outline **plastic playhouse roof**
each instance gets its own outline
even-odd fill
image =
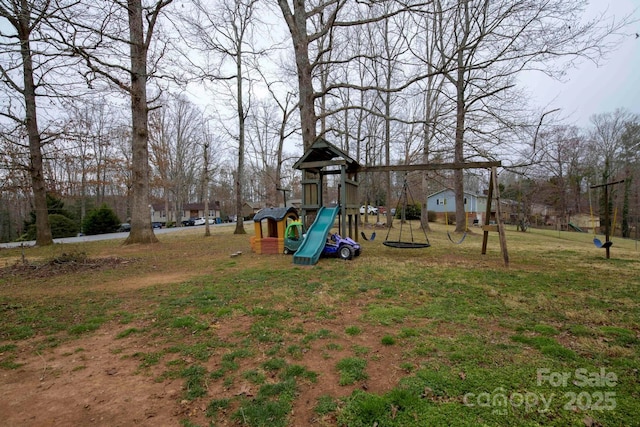
[[[289,213],[295,213],[297,217],[297,209],[294,207],[275,207],[271,208],[264,208],[257,212],[253,218],[254,222],[259,222],[265,219],[272,219],[276,221],[280,221],[284,219]]]

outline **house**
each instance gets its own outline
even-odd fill
[[[455,192],[451,189],[447,188],[427,196],[427,210],[436,213],[436,217],[444,219],[446,213],[449,215],[456,210]],[[464,196],[465,212],[467,213],[467,217],[472,221],[476,219],[480,219],[486,210],[487,196],[473,194],[468,192],[464,192]]]
[[[205,203],[188,203],[183,205],[181,211],[179,211],[178,215],[175,215],[173,204],[169,204],[169,212],[165,211],[165,203],[155,203],[150,205],[151,221],[154,222],[159,222],[166,226],[166,224],[176,222],[180,223],[191,218],[202,217],[206,216],[217,220],[221,217],[220,204],[218,201],[212,201],[208,203],[209,210],[207,215],[205,212]]]
[[[450,187],[429,195],[427,201],[427,210],[435,212],[438,219],[444,220],[446,214],[450,217],[456,210],[455,192]],[[487,195],[472,194],[468,192],[464,192],[464,199],[465,211],[470,224],[477,220],[477,223],[482,224],[487,208]],[[508,222],[511,217],[515,202],[509,200],[501,199],[500,201],[503,221]],[[495,221],[495,214],[496,216],[495,206],[492,205],[490,221]]]
[[[242,206],[242,216],[245,218],[253,218],[253,216],[257,213],[264,207],[265,207],[265,203],[259,202],[244,202]]]

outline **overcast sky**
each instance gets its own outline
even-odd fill
[[[591,62],[583,62],[578,69],[570,70],[563,82],[557,82],[541,74],[527,77],[529,91],[534,98],[534,102],[546,111],[560,107],[560,113],[567,122],[585,127],[589,125],[589,117],[594,114],[610,112],[618,108],[624,108],[640,115],[640,38],[636,38],[635,33],[640,33],[640,23],[634,23],[628,29],[630,36],[624,38],[618,49],[609,54],[599,67]],[[588,13],[607,10],[618,18],[635,11],[634,19],[640,19],[640,0],[592,0]]]

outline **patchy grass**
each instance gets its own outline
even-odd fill
[[[337,363],[336,367],[340,375],[339,384],[340,386],[351,385],[358,381],[365,380],[369,377],[366,371],[367,362],[365,359],[354,357],[349,357],[341,360]]]
[[[248,236],[163,235],[159,245],[125,247],[116,242],[85,243],[66,248],[24,248],[28,267],[13,267],[22,250],[0,250],[0,265],[8,265],[0,275],[0,369],[10,373],[22,368],[30,356],[50,358],[60,344],[77,341],[77,347],[89,348],[82,342],[106,329],[114,342],[111,353],[137,366],[136,375],[153,377],[158,382],[180,381],[182,390],[172,403],[179,407],[184,400],[203,410],[175,420],[185,425],[306,425],[313,419],[317,425],[364,426],[448,425],[634,425],[640,417],[640,379],[637,368],[640,364],[640,264],[634,243],[616,239],[610,261],[590,243],[591,235],[533,230],[526,233],[508,232],[511,267],[504,268],[496,235],[490,237],[488,255],[480,255],[481,233],[469,234],[462,245],[451,245],[442,226],[432,225],[431,248],[418,251],[387,248],[376,241],[363,243],[363,254],[351,262],[323,258],[315,267],[294,267],[289,256],[256,256],[250,252]],[[615,384],[598,382],[602,369],[616,376]],[[85,361],[69,367],[73,371],[91,368]],[[54,275],[41,274],[43,268],[56,268]],[[228,257],[240,249],[243,256]]]

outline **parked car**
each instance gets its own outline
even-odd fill
[[[128,223],[121,223],[117,231],[120,232],[130,232],[131,228],[130,224]]]
[[[184,220],[181,222],[183,226],[194,226],[195,224],[195,217],[191,218],[187,219],[189,220]]]
[[[362,205],[360,208],[360,214],[365,214],[365,209],[369,215],[372,215],[377,214],[378,210],[376,207],[369,205],[368,206]]]
[[[201,225],[205,225],[206,221],[206,218],[204,217],[199,217],[194,219],[194,225],[197,226]],[[215,218],[208,218],[209,224],[215,224],[216,221]]]
[[[155,229],[161,229],[163,227],[163,223],[159,222],[152,222],[152,228]]]

